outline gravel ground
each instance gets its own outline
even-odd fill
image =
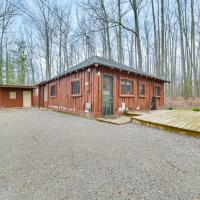
[[[195,200],[200,199],[200,139],[181,135],[173,134],[158,130],[133,124],[133,123],[119,126],[100,122],[93,120],[51,111],[34,110],[4,110],[0,111],[0,199],[5,200],[60,200],[73,199],[77,200],[104,199],[125,199],[138,200],[145,199],[158,200],[175,199],[186,200]]]

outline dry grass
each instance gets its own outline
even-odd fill
[[[183,109],[189,108],[200,107],[200,97],[191,97],[187,98],[181,97],[170,97],[172,98],[166,97],[165,102],[165,108],[185,108]]]

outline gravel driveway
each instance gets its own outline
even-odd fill
[[[200,199],[200,139],[181,135],[173,134],[158,130],[133,124],[133,123],[119,126],[100,122],[71,115],[44,110],[36,110],[4,110],[0,111],[0,199],[5,200],[63,200],[70,199],[75,200],[106,199],[124,199],[139,200],[143,199],[160,200],[174,200],[178,199],[183,200],[195,200]]]

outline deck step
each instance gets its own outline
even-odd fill
[[[120,116],[118,117],[104,118],[98,118],[95,120],[99,121],[109,123],[120,125],[125,124],[131,122],[131,118],[127,116]]]
[[[135,116],[140,116],[147,113],[144,112],[134,111],[128,111],[126,114],[126,116],[132,117]]]

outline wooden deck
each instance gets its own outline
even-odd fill
[[[131,120],[135,123],[153,127],[165,130],[172,132],[176,132],[182,134],[192,135],[198,137],[200,137],[200,112],[189,111],[183,110],[175,110],[169,111],[164,110],[160,111],[154,111],[148,114],[146,114],[139,116],[133,116]]]

